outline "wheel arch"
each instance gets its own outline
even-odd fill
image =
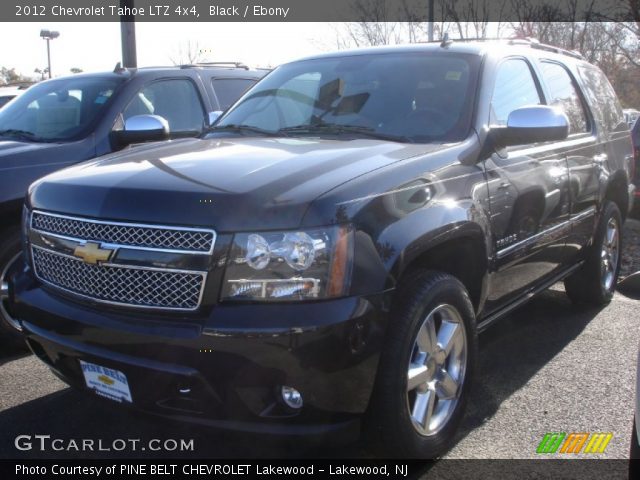
[[[626,219],[628,212],[629,200],[628,189],[629,181],[625,172],[621,170],[617,170],[609,177],[604,190],[604,200],[609,200],[614,202],[618,207],[622,215],[623,221]]]
[[[417,269],[428,269],[450,274],[459,280],[469,292],[476,313],[481,309],[484,302],[489,261],[485,231],[476,223],[469,221],[461,224],[449,225],[445,227],[434,237],[422,237],[411,242],[398,258],[392,270],[393,277],[399,282],[404,277]]]

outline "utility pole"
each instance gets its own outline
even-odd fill
[[[428,41],[430,42],[434,41],[434,0],[429,0],[428,3]]]
[[[135,31],[135,15],[122,15],[120,18],[121,29],[122,63],[124,68],[137,68],[136,36]],[[133,9],[134,4],[134,0],[120,0],[120,7],[124,10],[126,9],[130,11]]]

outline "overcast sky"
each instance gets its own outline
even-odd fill
[[[324,23],[235,23],[161,23],[139,22],[136,26],[139,66],[171,65],[170,57],[177,58],[180,46],[185,51],[187,42],[198,43],[200,48],[205,50],[209,60],[218,61],[241,61],[253,66],[275,66],[286,61],[323,51],[335,49],[335,25]],[[90,23],[0,23],[0,66],[13,68],[26,75],[33,75],[36,68],[44,69],[47,65],[46,44],[39,36],[41,28],[60,31],[60,37],[51,42],[52,70],[54,76],[70,74],[70,68],[76,67],[88,71],[111,70],[121,58],[120,27],[118,22]]]

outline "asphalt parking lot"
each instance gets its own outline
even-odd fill
[[[640,336],[638,309],[640,303],[618,294],[606,309],[581,311],[573,308],[562,291],[550,290],[481,335],[481,353],[480,376],[475,386],[466,418],[448,458],[536,458],[536,447],[546,432],[613,432],[613,437],[602,458],[627,458],[632,425],[636,357]],[[267,457],[366,457],[367,453],[358,442],[343,446],[330,446],[238,436],[163,421],[122,409],[69,389],[32,355],[23,355],[0,346],[0,458],[33,458],[198,457],[262,458]],[[118,438],[163,439],[194,439],[194,452],[107,451],[96,452],[17,450],[14,445],[15,436],[43,434],[62,439],[103,439],[106,445]]]

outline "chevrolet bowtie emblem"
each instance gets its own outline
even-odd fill
[[[81,258],[85,263],[97,265],[100,262],[105,262],[109,260],[113,254],[114,250],[104,248],[100,248],[100,244],[92,242],[87,242],[86,244],[76,247],[73,253],[75,256]]]
[[[115,383],[114,380],[109,377],[105,375],[101,375],[97,377],[102,383],[108,385],[112,385]]]

